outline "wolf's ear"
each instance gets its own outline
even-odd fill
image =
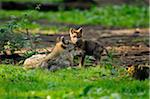
[[[64,36],[61,36],[60,39],[61,42],[64,42],[65,38],[64,40]]]
[[[77,30],[79,35],[82,36],[83,35],[82,31],[82,27],[81,27]]]
[[[78,32],[82,33],[82,28],[81,26],[78,30]]]
[[[74,33],[74,29],[72,28],[71,27],[69,31],[70,35]]]
[[[60,36],[62,37],[58,37],[56,38],[56,42],[64,42],[64,36]]]
[[[57,37],[56,40],[57,44],[60,40],[60,37]]]

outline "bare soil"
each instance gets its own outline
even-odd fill
[[[149,42],[149,29],[139,29],[141,30],[136,32],[135,29],[128,29],[106,30],[102,30],[102,27],[94,26],[85,26],[84,25],[83,30],[84,39],[89,39],[96,40],[100,42],[107,48],[110,53],[113,53],[113,57],[121,64],[119,65],[125,65],[125,66],[133,64],[149,64],[150,47]],[[64,35],[66,39],[69,39],[69,35],[68,32],[64,32],[63,34],[56,34],[46,35],[42,34],[41,33],[40,38],[42,38],[44,42],[49,42],[49,47],[52,43],[52,46],[55,42],[56,37]]]
[[[139,31],[135,31],[135,29],[120,29],[114,30],[116,29],[111,30],[106,29],[102,29],[102,27],[94,26],[84,26],[83,29],[83,34],[85,39],[89,39],[96,40],[100,42],[107,48],[109,52],[113,54],[113,58],[118,61],[119,64],[125,66],[135,64],[149,64],[150,47],[149,40],[149,29],[140,29]],[[39,38],[43,41],[37,42],[35,42],[35,45],[38,46],[43,45],[44,47],[36,49],[37,51],[42,53],[45,52],[50,52],[55,43],[56,38],[59,36],[65,36],[66,39],[69,39],[69,36],[68,31],[67,31],[62,34],[39,34],[38,38]],[[17,51],[14,53],[18,53],[20,54],[25,52],[30,49],[22,49],[21,51]]]
[[[135,64],[149,64],[150,47],[149,42],[149,29],[141,29],[138,31],[137,31],[134,29],[128,29],[110,30],[102,30],[97,27],[93,28],[88,27],[86,28],[85,29],[84,34],[85,38],[90,39],[98,40],[99,41],[112,53],[114,58],[117,59],[120,64],[121,65],[125,66]]]

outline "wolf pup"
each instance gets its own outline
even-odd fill
[[[34,55],[31,57],[25,60],[24,64],[23,64],[26,69],[30,69],[39,67],[44,68],[48,68],[48,64],[49,66],[48,62],[51,61],[52,61],[58,58],[58,56],[59,58],[61,54],[63,54],[66,49],[68,44],[66,43],[63,36],[58,38],[57,38],[55,47],[53,48],[51,53],[47,55],[45,54],[40,54]]]
[[[71,28],[70,31],[70,36],[71,42],[75,45],[75,49],[79,51],[80,51],[80,55],[81,55],[80,59],[79,66],[80,67],[84,65],[84,60],[86,55],[92,56],[96,59],[95,62],[96,65],[99,63],[103,52],[106,51],[107,56],[108,54],[108,53],[107,49],[98,42],[96,41],[91,40],[87,40],[83,39],[83,37],[82,28],[76,29],[78,30],[74,29]]]

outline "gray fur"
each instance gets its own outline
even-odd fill
[[[105,46],[102,46],[99,42],[95,41],[89,40],[78,39],[78,40],[75,45],[75,48],[81,52],[80,54],[81,54],[79,66],[83,66],[84,64],[84,60],[86,55],[92,56],[96,59],[95,62],[96,65],[99,63],[103,52],[106,51],[107,55],[108,53],[108,52],[106,48],[103,47]]]

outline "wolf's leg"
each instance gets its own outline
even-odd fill
[[[94,53],[94,56],[96,60],[95,59],[94,65],[99,65],[100,63],[101,58],[103,51],[104,50],[100,47],[101,48],[96,49]]]
[[[81,68],[84,64],[85,55],[82,55],[80,58],[79,68],[80,66]]]
[[[74,59],[74,57],[70,52],[67,57],[67,58],[69,61],[69,66],[73,67],[74,65],[74,61],[73,63]]]
[[[94,65],[99,65],[100,64],[101,56],[94,58],[96,59],[94,63]]]

